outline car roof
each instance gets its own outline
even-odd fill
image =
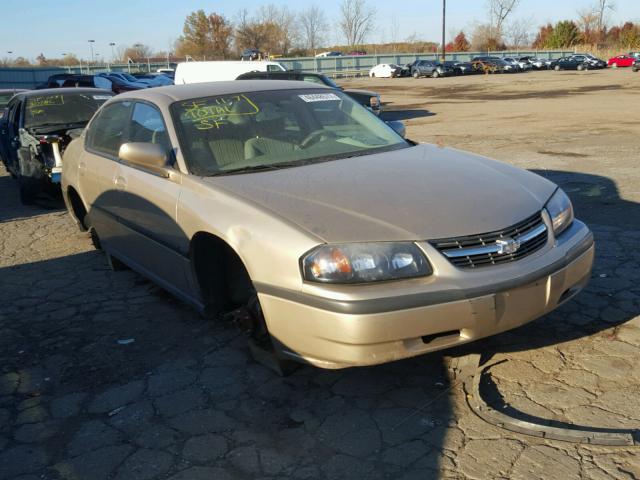
[[[173,102],[212,96],[240,94],[239,93],[286,90],[315,89],[323,89],[334,90],[327,86],[318,84],[311,87],[304,86],[300,81],[278,80],[245,80],[241,81],[224,81],[165,86],[123,93],[118,95],[118,99],[127,98],[145,100],[161,105],[167,106]]]
[[[114,95],[110,90],[87,87],[64,87],[62,88],[55,88],[25,91],[19,94],[21,96],[25,98],[50,94],[54,94],[87,93],[96,93]]]
[[[17,94],[19,93],[29,91],[26,89],[15,89],[10,88],[6,89],[0,89],[0,93],[4,93],[2,94],[9,93],[13,93]]]

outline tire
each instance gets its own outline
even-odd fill
[[[418,71],[414,71],[412,74],[412,76],[414,79],[418,79],[420,76]]]
[[[436,70],[434,70],[431,75],[432,78],[438,78],[440,75],[438,71]]]
[[[374,72],[372,72],[370,76],[373,78],[377,77],[376,76]]]
[[[555,65],[554,68],[555,71],[560,71],[561,69],[562,68],[558,65]]]
[[[583,71],[584,69],[583,65],[578,65],[577,68],[578,71]]]
[[[618,64],[615,62],[613,63],[612,63],[611,67],[614,68],[618,68]]]

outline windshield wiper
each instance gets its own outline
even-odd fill
[[[287,166],[292,166],[292,164],[284,164],[275,164],[253,165],[239,168],[235,169],[225,170],[218,171],[210,174],[207,176],[220,176],[237,174],[255,172],[271,170],[277,170],[281,168],[285,168]]]

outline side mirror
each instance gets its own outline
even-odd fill
[[[157,144],[142,142],[131,142],[121,145],[119,152],[119,158],[124,162],[148,171],[151,173],[164,177],[169,177],[168,155],[166,150],[161,146]]]
[[[387,125],[399,135],[403,138],[405,138],[406,134],[406,128],[403,122],[398,120],[395,120],[391,121],[386,121]]]

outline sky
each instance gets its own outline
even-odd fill
[[[244,8],[251,12],[268,3],[298,11],[313,4],[323,7],[330,24],[337,25],[340,0],[301,0],[293,1],[263,0],[227,0],[209,1],[187,0],[110,0],[99,3],[89,0],[0,0],[0,58],[8,56],[14,58],[21,56],[32,59],[42,53],[49,58],[60,58],[63,53],[71,53],[81,58],[90,58],[90,46],[87,40],[94,39],[94,53],[100,54],[100,58],[111,58],[111,41],[117,44],[116,48],[142,42],[156,51],[167,51],[181,34],[185,16],[198,9],[221,14],[233,21],[238,11]],[[375,42],[391,41],[391,25],[395,22],[401,26],[400,40],[414,34],[418,39],[438,42],[441,35],[442,0],[365,0],[369,5],[376,9],[376,25],[367,40]],[[594,4],[596,0],[522,0],[512,19],[529,18],[534,25],[566,19],[575,19],[577,11]],[[487,0],[447,0],[447,42],[461,29],[471,32],[474,23],[487,21]],[[640,21],[640,0],[616,0],[616,11],[609,15],[611,23],[617,24],[627,20]],[[328,32],[328,43],[332,45],[344,43],[336,27]]]

